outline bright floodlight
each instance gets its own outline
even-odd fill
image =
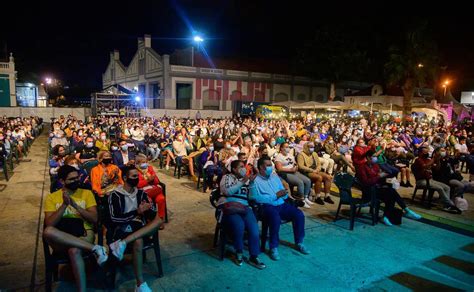
[[[46,84],[51,84],[52,83],[52,79],[50,78],[46,78],[45,80]]]
[[[194,41],[199,43],[204,41],[204,39],[203,38],[199,36],[195,36],[194,39]]]
[[[135,99],[135,101],[139,102],[141,98],[139,97],[141,96],[136,96]]]

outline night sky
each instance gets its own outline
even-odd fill
[[[49,74],[61,80],[67,85],[91,88],[101,88],[101,75],[105,70],[109,57],[109,51],[120,49],[122,63],[128,65],[136,48],[137,38],[147,33],[153,35],[152,45],[160,54],[171,53],[174,49],[189,46],[192,29],[202,32],[207,39],[205,45],[210,57],[262,58],[273,60],[291,60],[297,51],[314,32],[324,26],[338,25],[351,30],[357,29],[366,31],[366,42],[375,42],[374,36],[383,35],[386,41],[395,38],[406,25],[415,21],[426,20],[440,50],[442,63],[448,65],[448,73],[459,87],[466,87],[469,79],[474,79],[474,20],[470,9],[449,2],[444,5],[431,3],[429,7],[398,2],[396,7],[381,3],[375,5],[355,6],[342,2],[330,7],[320,4],[316,6],[297,1],[284,1],[285,5],[275,5],[276,1],[240,1],[236,0],[204,1],[154,1],[150,2],[130,1],[125,6],[116,1],[106,3],[102,1],[73,1],[80,4],[71,5],[72,1],[53,3],[27,4],[22,1],[8,1],[13,3],[2,3],[2,11],[14,11],[14,18],[1,18],[0,49],[0,59],[5,58],[5,50],[13,52],[16,59],[19,80],[41,78]]]

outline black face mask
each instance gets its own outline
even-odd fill
[[[80,185],[80,181],[78,180],[71,182],[67,184],[65,184],[65,187],[70,190],[74,191],[78,189]]]
[[[126,180],[127,184],[128,184],[133,187],[136,187],[138,185],[139,179],[140,178],[129,178]]]
[[[422,155],[423,158],[428,158],[429,156],[429,154],[427,153],[423,154]]]
[[[102,161],[104,165],[109,165],[111,163],[112,159],[108,158],[107,159],[103,159]]]

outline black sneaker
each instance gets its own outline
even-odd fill
[[[315,201],[314,202],[320,205],[325,205],[324,201],[323,200],[321,197],[317,197]]]
[[[239,253],[237,254],[236,254],[235,258],[235,262],[238,266],[242,266],[243,262],[243,254]]]
[[[334,201],[330,198],[332,197],[328,196],[324,198],[324,202],[331,204],[334,204]]]
[[[262,262],[260,261],[258,257],[250,257],[249,262],[249,264],[257,268],[258,269],[262,270],[266,268],[266,265]]]
[[[408,184],[403,182],[401,182],[400,185],[402,187],[408,187]]]
[[[460,214],[463,212],[455,206],[452,205],[444,208],[443,207],[443,211],[444,211],[455,214]]]
[[[409,181],[406,183],[406,187],[414,187]]]

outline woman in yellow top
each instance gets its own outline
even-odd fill
[[[119,185],[123,185],[123,182],[120,169],[116,165],[112,164],[112,157],[111,153],[107,151],[102,151],[98,155],[99,164],[91,170],[90,178],[92,186],[92,190],[96,192],[99,196],[103,196],[112,191]]]
[[[100,134],[100,138],[96,140],[95,146],[100,150],[98,151],[108,151],[110,150],[111,142],[107,137],[105,132],[101,132]]]
[[[84,261],[82,257],[82,252],[92,252],[95,256],[98,264],[101,265],[105,263],[108,257],[106,249],[102,246],[98,245],[94,245],[94,235],[93,226],[97,221],[97,215],[96,202],[91,191],[78,188],[80,183],[78,171],[73,167],[68,165],[64,165],[58,169],[58,176],[63,188],[48,195],[45,202],[45,213],[43,237],[53,249],[56,252],[68,254],[71,264],[78,291],[86,291],[86,277]]]

